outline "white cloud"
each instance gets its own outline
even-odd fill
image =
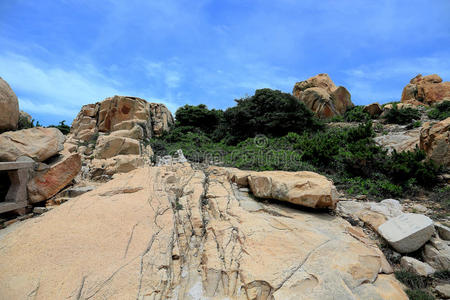
[[[24,98],[19,98],[19,103],[20,109],[27,112],[32,114],[35,113],[43,113],[61,117],[72,116],[76,116],[79,110],[69,109],[49,103],[43,104],[34,104],[31,100]],[[71,120],[67,120],[65,121],[71,122]]]

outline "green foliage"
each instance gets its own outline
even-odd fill
[[[434,278],[446,280],[450,280],[450,271],[449,269],[445,269],[447,270],[436,271],[433,275]]]
[[[226,110],[224,116],[228,131],[228,142],[234,144],[247,138],[253,137],[257,134],[263,134],[272,137],[282,136],[291,132],[295,132],[299,133],[307,131],[315,131],[319,129],[323,126],[309,109],[300,101],[290,94],[276,90],[266,89],[261,89],[256,91],[254,96],[249,97],[236,100],[237,105]]]
[[[414,121],[412,122],[406,126],[406,130],[407,128],[408,130],[421,127],[422,124],[421,121]]]
[[[427,278],[408,271],[401,270],[399,271],[394,272],[396,279],[407,286],[412,289],[422,289],[427,287],[427,282],[428,282]]]
[[[407,293],[409,299],[412,300],[433,300],[436,298],[427,292],[419,289],[412,289],[414,290],[409,289],[407,290],[406,291],[406,295]]]
[[[197,128],[202,131],[208,134],[212,134],[219,126],[219,124],[223,122],[223,110],[214,110],[216,109],[209,110],[205,104],[201,104],[196,106],[188,105],[179,108],[176,112],[176,126],[186,128]]]
[[[33,119],[30,121],[25,117],[23,115],[19,115],[18,128],[18,130],[26,129],[35,127],[34,124],[34,119]]]
[[[401,186],[394,184],[388,179],[375,179],[356,177],[351,178],[345,178],[342,185],[347,188],[346,190],[348,194],[354,195],[358,195],[362,194],[367,195],[372,195],[381,198],[388,195],[395,197],[399,197],[403,195],[403,189]]]
[[[428,112],[428,116],[432,119],[442,120],[447,118],[450,117],[450,101],[444,101],[431,108]]]
[[[435,189],[434,193],[431,195],[430,200],[432,201],[441,203],[441,205],[447,209],[450,209],[450,186],[446,186],[441,188]]]
[[[397,124],[404,125],[410,123],[414,120],[416,120],[420,119],[420,114],[418,110],[413,108],[401,108],[399,109],[396,104],[394,104],[392,109],[388,110],[388,111],[384,117],[387,122],[391,124]]]
[[[370,115],[366,112],[364,110],[364,106],[355,106],[350,108],[345,112],[344,119],[348,122],[365,122],[371,119]]]
[[[59,125],[50,125],[47,127],[52,128],[56,128],[60,130],[64,135],[67,135],[70,131],[70,126],[66,125],[65,123],[66,121],[64,120],[60,122],[59,121]]]

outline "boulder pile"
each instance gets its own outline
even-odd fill
[[[354,106],[351,100],[351,96],[347,89],[342,86],[336,87],[336,86],[328,75],[329,74],[322,73],[303,81],[296,83],[293,89],[293,95],[301,101],[304,102],[307,107],[316,113],[319,118],[330,118],[339,115],[343,115],[347,109]]]

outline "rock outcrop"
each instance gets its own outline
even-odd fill
[[[425,151],[428,157],[433,160],[438,164],[441,164],[447,167],[450,167],[450,117],[434,124],[429,122],[424,124],[420,132],[420,148]]]
[[[228,171],[228,176],[234,182],[242,187],[249,187],[254,196],[264,199],[273,199],[290,202],[291,203],[313,208],[335,208],[337,201],[337,193],[333,183],[323,176],[313,172],[302,171],[298,172],[270,171],[258,172],[248,172],[231,168]]]
[[[36,161],[41,162],[59,153],[65,147],[63,146],[65,139],[64,135],[56,128],[46,128],[37,127],[16,131],[6,132],[0,135],[0,161],[15,161],[22,156],[26,156],[31,158]]]
[[[194,170],[187,164],[178,164],[173,166],[140,168],[127,174],[117,174],[113,180],[50,211],[20,224],[1,238],[0,253],[0,294],[6,299],[24,299],[28,297],[47,299],[240,299],[408,299],[399,282],[390,274],[392,270],[378,247],[360,230],[352,226],[340,217],[303,211],[287,206],[281,202],[268,204],[254,200],[227,179],[227,170],[220,168]]]
[[[73,138],[84,141],[89,141],[93,137],[99,133],[109,133],[119,131],[123,131],[115,134],[127,137],[142,139],[161,135],[164,131],[168,131],[174,121],[172,116],[164,104],[150,103],[143,99],[135,97],[119,96],[115,96],[106,99],[99,103],[84,105],[72,124],[71,131]]]
[[[7,82],[0,77],[0,132],[9,130],[13,130],[17,129],[18,122],[19,118],[19,108],[18,99],[16,95]]]
[[[379,116],[383,111],[382,107],[378,104],[380,103],[371,103],[373,104],[366,105],[363,110],[364,111],[368,113],[372,118],[375,118]]]
[[[293,89],[293,95],[303,102],[304,102],[306,106],[316,113],[321,118],[329,118],[338,115],[343,115],[347,109],[354,106],[351,100],[351,96],[345,87],[339,86],[337,88],[333,82],[327,74],[322,73],[303,81],[296,83]]]
[[[443,82],[441,77],[436,74],[429,75],[423,76],[419,74],[411,80],[409,84],[407,84],[403,90],[401,98],[401,102],[416,105],[431,105],[439,102],[445,100],[450,100],[450,82]]]

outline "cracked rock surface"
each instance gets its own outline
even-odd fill
[[[58,207],[36,218],[27,220],[5,234],[0,234],[0,295],[6,299],[140,299],[408,299],[402,288],[391,274],[392,270],[381,251],[361,230],[353,227],[344,219],[321,212],[306,210],[284,203],[259,201],[229,181],[226,168],[195,169],[186,163],[174,166],[156,167],[143,167],[126,174],[116,174],[113,180]]]

